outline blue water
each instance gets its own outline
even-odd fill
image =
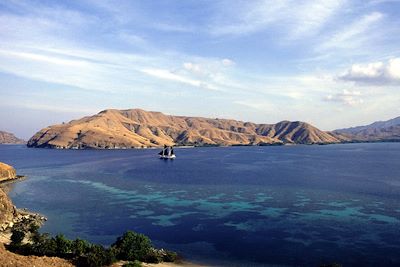
[[[319,146],[246,147],[176,149],[177,159],[171,162],[157,159],[156,150],[114,150],[110,151],[29,149],[23,146],[0,146],[0,161],[14,165],[20,174],[27,175],[28,179],[14,184],[10,195],[16,205],[45,214],[49,218],[42,230],[53,234],[64,233],[70,238],[79,237],[107,245],[111,244],[117,236],[129,229],[146,234],[152,239],[155,245],[178,251],[188,260],[219,266],[315,266],[324,263],[338,262],[346,266],[400,266],[400,143],[382,143],[378,144],[354,144]]]

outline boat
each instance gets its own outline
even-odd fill
[[[159,152],[160,159],[174,159],[176,158],[176,154],[175,156],[174,151],[172,145],[171,147],[164,145],[163,151]]]

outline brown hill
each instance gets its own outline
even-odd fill
[[[40,267],[71,267],[75,266],[66,260],[54,257],[50,257],[42,256],[44,257],[32,256],[24,256],[15,254],[10,252],[5,249],[3,244],[0,244],[0,267],[33,267],[31,266]]]
[[[342,129],[335,130],[333,134],[339,135],[339,134],[346,137],[352,141],[365,142],[388,141],[400,141],[400,117],[398,117],[385,121],[378,121],[368,125]]]
[[[17,138],[14,134],[3,131],[0,131],[0,144],[25,144],[26,142],[24,140]]]
[[[50,126],[39,131],[28,142],[28,146],[33,147],[66,148],[127,148],[158,147],[164,145],[192,145],[196,146],[219,145],[227,146],[232,145],[293,144],[337,143],[341,141],[334,135],[320,130],[304,122],[297,122],[283,121],[276,124],[261,124],[223,119],[213,119],[197,117],[172,116],[157,112],[150,112],[138,109],[120,110],[109,109],[94,115],[71,121],[69,123]]]
[[[15,169],[11,166],[7,164],[0,162],[0,181],[8,180],[16,178],[17,175]]]

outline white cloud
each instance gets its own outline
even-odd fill
[[[180,75],[174,73],[168,70],[151,68],[152,69],[142,69],[141,71],[146,74],[160,79],[168,80],[182,83],[196,87],[200,87],[206,89],[214,90],[218,90],[219,89],[215,86],[209,83],[198,80],[196,80]]]
[[[362,98],[361,99],[362,95],[360,91],[356,91],[344,90],[341,92],[327,95],[323,100],[329,102],[338,102],[347,105],[352,106],[356,105],[361,104],[364,102]]]
[[[353,81],[358,83],[367,84],[383,85],[390,84],[400,84],[400,58],[393,58],[385,62],[377,62],[362,64],[354,64],[343,74],[339,76],[339,79],[347,81]]]
[[[293,24],[290,31],[290,38],[295,39],[315,34],[315,33],[319,32],[324,25],[343,7],[346,1],[342,0],[328,0],[324,1],[310,1],[304,4],[300,4],[298,7],[294,7],[293,14]]]
[[[194,27],[192,26],[184,25],[186,26],[174,24],[160,23],[155,23],[151,25],[153,28],[161,31],[170,32],[185,33],[189,33],[194,32]]]
[[[225,58],[226,59],[222,59],[222,61],[221,61],[224,66],[231,66],[235,65],[235,62],[233,60]]]
[[[20,52],[14,51],[0,50],[0,55],[2,55],[8,57],[13,57],[31,61],[38,61],[46,63],[54,64],[59,65],[71,67],[84,67],[89,65],[91,63],[83,60],[72,59],[68,59],[57,57],[40,54],[31,53],[27,52]]]
[[[196,73],[202,73],[203,71],[200,65],[198,64],[197,64],[190,62],[185,62],[184,64],[183,62],[183,66],[186,70]]]
[[[334,33],[334,34],[327,37],[321,44],[317,46],[317,51],[326,53],[326,50],[331,49],[335,49],[339,48],[344,49],[356,49],[364,44],[369,42],[374,39],[373,37],[383,29],[375,28],[380,20],[381,21],[384,16],[382,13],[377,12],[373,12],[360,18],[356,18],[354,22],[349,25],[344,25],[343,29]]]
[[[224,2],[220,8],[217,16],[209,27],[209,32],[214,35],[220,36],[227,35],[244,35],[262,31],[268,28],[276,28],[280,29],[280,33],[291,39],[298,39],[318,33],[325,24],[342,8],[346,1],[344,0],[325,0],[303,1],[286,0],[278,1],[271,1],[264,0],[258,1],[239,2],[239,4],[235,4],[231,1]]]

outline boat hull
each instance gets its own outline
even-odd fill
[[[169,156],[163,155],[165,156],[161,155],[160,154],[160,159],[174,159],[177,157],[174,155]]]

